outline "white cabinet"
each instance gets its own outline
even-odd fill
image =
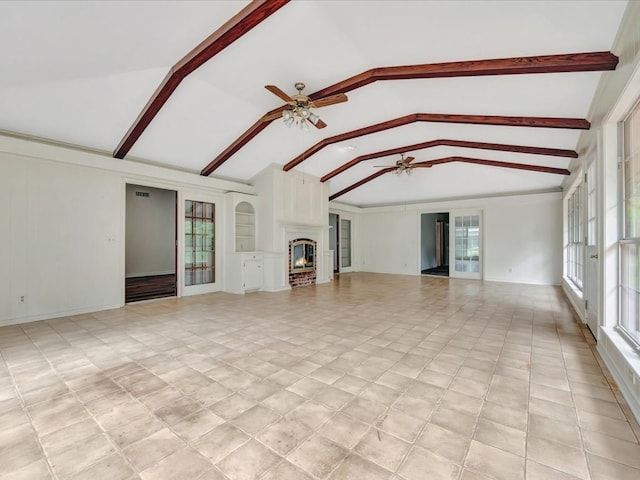
[[[261,252],[240,252],[238,253],[230,253],[227,255],[226,268],[225,290],[231,293],[236,293],[241,294],[262,289],[263,281],[264,260]]]
[[[243,270],[244,290],[247,291],[254,291],[262,288],[263,280],[263,259],[261,255],[252,255],[248,254],[243,256],[244,260],[241,269]]]

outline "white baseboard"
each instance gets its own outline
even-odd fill
[[[270,287],[263,287],[261,291],[266,292],[274,293],[277,292],[288,291],[292,288],[288,285],[282,287],[278,286]]]
[[[583,323],[586,323],[584,315],[584,303],[577,295],[577,293],[572,286],[567,283],[567,281],[563,280],[561,287],[566,297],[569,301],[577,315]],[[580,303],[577,302],[580,301]]]
[[[598,352],[606,365],[635,418],[638,423],[640,423],[640,355],[616,332],[610,329],[601,328],[600,340],[597,345]]]
[[[7,326],[27,323],[64,317],[89,313],[120,308],[124,306],[123,304],[111,304],[107,305],[103,305],[64,311],[28,316],[24,317],[4,319],[5,320],[0,319],[0,326]]]

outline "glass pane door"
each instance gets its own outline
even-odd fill
[[[211,203],[186,200],[185,205],[185,286],[206,284],[215,282],[215,205]]]
[[[481,278],[481,260],[480,214],[470,214],[468,215],[455,215],[454,220],[453,240],[454,248],[453,276],[472,278]]]
[[[594,158],[587,169],[586,181],[583,186],[586,190],[585,208],[586,218],[585,244],[582,249],[583,257],[581,261],[583,268],[582,282],[583,288],[583,294],[585,302],[586,320],[588,326],[595,338],[598,339],[598,312],[599,304],[598,287],[599,271],[597,237],[596,169],[596,162]]]
[[[341,264],[341,268],[351,267],[351,220],[340,219],[340,246]]]

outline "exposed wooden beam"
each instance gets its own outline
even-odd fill
[[[331,94],[344,93],[379,80],[414,79],[472,76],[530,74],[615,70],[619,58],[609,52],[589,52],[582,53],[494,59],[394,67],[383,67],[371,69],[311,94],[310,99],[316,99]],[[225,162],[238,150],[261,132],[266,125],[259,128],[259,121],[252,126],[202,170],[201,175],[208,175]],[[266,120],[269,124],[273,119]]]
[[[116,148],[112,155],[117,158],[124,158],[184,78],[252,29],[289,2],[291,0],[254,0],[239,12],[175,64],[161,83]]]
[[[312,94],[311,98],[319,98],[337,93],[344,93],[380,80],[417,79],[476,76],[532,74],[615,70],[619,58],[609,52],[596,52],[508,58],[453,62],[374,68],[353,76]]]
[[[418,168],[429,168],[435,165],[454,162],[459,162],[476,164],[496,167],[507,168],[546,173],[561,175],[570,175],[570,171],[567,169],[537,165],[508,162],[475,158],[460,156],[454,156],[423,162],[413,163],[412,166]]]
[[[287,172],[327,146],[336,143],[417,122],[451,123],[464,124],[548,128],[581,129],[590,129],[590,124],[586,119],[572,118],[537,117],[473,115],[447,114],[415,113],[348,132],[324,139],[314,145],[284,165],[283,170]]]
[[[459,162],[476,164],[495,167],[508,168],[538,172],[565,175],[570,175],[570,170],[536,165],[515,163],[458,156],[452,156],[433,160],[420,162],[412,163],[412,167],[417,168],[430,168],[436,165],[455,162]],[[329,197],[330,201],[343,195],[371,181],[385,173],[394,171],[397,167],[387,167],[343,189]]]
[[[401,146],[391,149],[375,152],[359,156],[335,169],[321,178],[321,182],[325,182],[359,163],[364,161],[396,154],[405,153],[423,149],[441,146],[450,146],[477,149],[503,151],[520,153],[564,157],[569,158],[578,158],[578,153],[572,150],[516,145],[503,144],[446,139],[439,139],[410,145]]]
[[[397,167],[391,167],[385,168],[380,170],[373,174],[361,180],[330,196],[329,199],[330,201],[355,189],[386,173],[394,171]]]
[[[217,168],[224,163],[223,158],[229,158],[265,128],[269,125],[271,121],[264,121],[264,117],[272,115],[278,111],[282,111],[285,107],[279,107],[279,108],[271,111],[266,114],[260,119],[248,130],[223,151],[216,159],[210,163],[202,170],[200,174],[206,176],[210,175]]]

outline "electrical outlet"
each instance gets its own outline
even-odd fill
[[[22,294],[19,298],[19,303],[24,304],[25,302],[25,296],[23,295]]]

